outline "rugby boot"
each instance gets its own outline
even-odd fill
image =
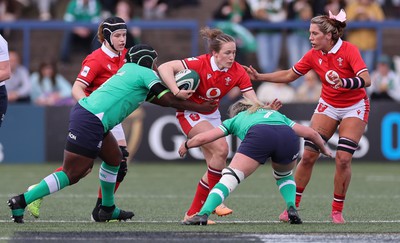
[[[287,210],[288,217],[290,224],[302,224],[302,221],[296,209],[292,206]]]
[[[13,197],[7,201],[7,203],[12,212],[12,216],[11,217],[15,223],[24,223],[23,217],[24,215],[24,210],[26,206],[25,198],[24,198],[23,194],[22,194]]]
[[[204,215],[196,215],[183,221],[182,222],[183,225],[207,225],[208,223],[208,217],[205,213]]]
[[[114,205],[112,207],[108,207],[100,206],[99,212],[98,215],[99,222],[107,222],[116,220],[119,221],[125,221],[132,218],[134,215],[134,213],[129,211],[125,211],[118,208]]]
[[[195,214],[191,215],[187,215],[187,214],[186,212],[183,220],[183,221],[180,222],[183,224],[185,224],[183,223],[191,218],[195,217],[197,215]],[[207,223],[208,225],[212,225],[216,224],[216,222],[212,220],[209,220],[208,218]]]
[[[215,214],[221,217],[224,216],[225,216],[229,215],[233,213],[233,210],[229,208],[222,203],[218,206],[217,206],[213,212],[213,214]]]
[[[343,217],[342,212],[338,211],[332,211],[331,216],[332,222],[335,224],[344,224],[345,222],[344,218]]]

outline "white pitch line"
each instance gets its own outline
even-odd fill
[[[26,223],[92,223],[94,224],[95,222],[88,220],[25,220]],[[237,220],[233,221],[215,221],[216,223],[221,224],[251,224],[272,223],[283,223],[280,221],[250,221],[240,220]],[[150,223],[154,224],[171,223],[180,223],[180,221],[170,221],[172,220],[161,221],[149,220],[151,221],[141,220],[129,220],[125,222],[120,222],[123,223]],[[400,220],[382,220],[360,221],[350,221],[346,220],[347,223],[400,223]],[[331,223],[331,221],[303,221],[303,223],[320,223],[322,224]],[[13,223],[13,221],[9,220],[0,220],[0,223]]]

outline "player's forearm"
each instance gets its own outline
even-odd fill
[[[270,73],[262,73],[258,74],[257,79],[257,81],[263,81],[277,83],[288,83],[294,80],[289,75],[288,70],[280,70],[282,71],[278,71]]]

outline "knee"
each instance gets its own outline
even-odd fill
[[[312,166],[315,164],[317,157],[318,159],[319,154],[315,152],[312,152],[305,150],[302,156],[301,161],[302,165],[305,166]]]
[[[348,170],[346,169],[350,168],[351,160],[351,155],[349,153],[345,153],[338,151],[336,154],[336,167],[341,170]]]
[[[231,168],[232,167],[228,167],[222,170],[222,177],[219,182],[223,184],[228,188],[229,192],[232,192],[237,187],[240,182],[244,180],[245,177],[243,172],[237,169]]]

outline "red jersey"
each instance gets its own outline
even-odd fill
[[[253,89],[249,76],[242,66],[235,61],[230,69],[226,68],[222,70],[219,69],[216,64],[213,57],[209,54],[205,54],[197,57],[187,58],[181,61],[186,69],[193,69],[199,74],[201,82],[193,95],[189,99],[194,102],[198,103],[202,103],[205,101],[213,100],[219,103],[222,97],[226,95],[230,90],[236,86],[238,86],[242,93]],[[218,109],[218,108],[209,113],[211,113]]]
[[[319,75],[322,85],[321,97],[329,104],[338,108],[344,108],[355,104],[361,100],[367,97],[365,89],[348,89],[342,88],[334,89],[332,84],[331,84],[326,81],[328,72],[334,71],[338,74],[340,78],[352,78],[367,70],[366,65],[362,59],[357,47],[350,43],[339,39],[335,46],[327,54],[319,50],[312,49],[307,52],[298,63],[295,64],[292,70],[299,75],[303,75],[312,69]]]
[[[76,80],[83,83],[87,86],[84,91],[87,97],[88,96],[101,85],[113,75],[124,65],[126,61],[125,56],[127,49],[125,48],[120,55],[114,53],[107,48],[103,44],[101,47],[94,51],[86,57],[82,63],[82,67],[80,72]]]

